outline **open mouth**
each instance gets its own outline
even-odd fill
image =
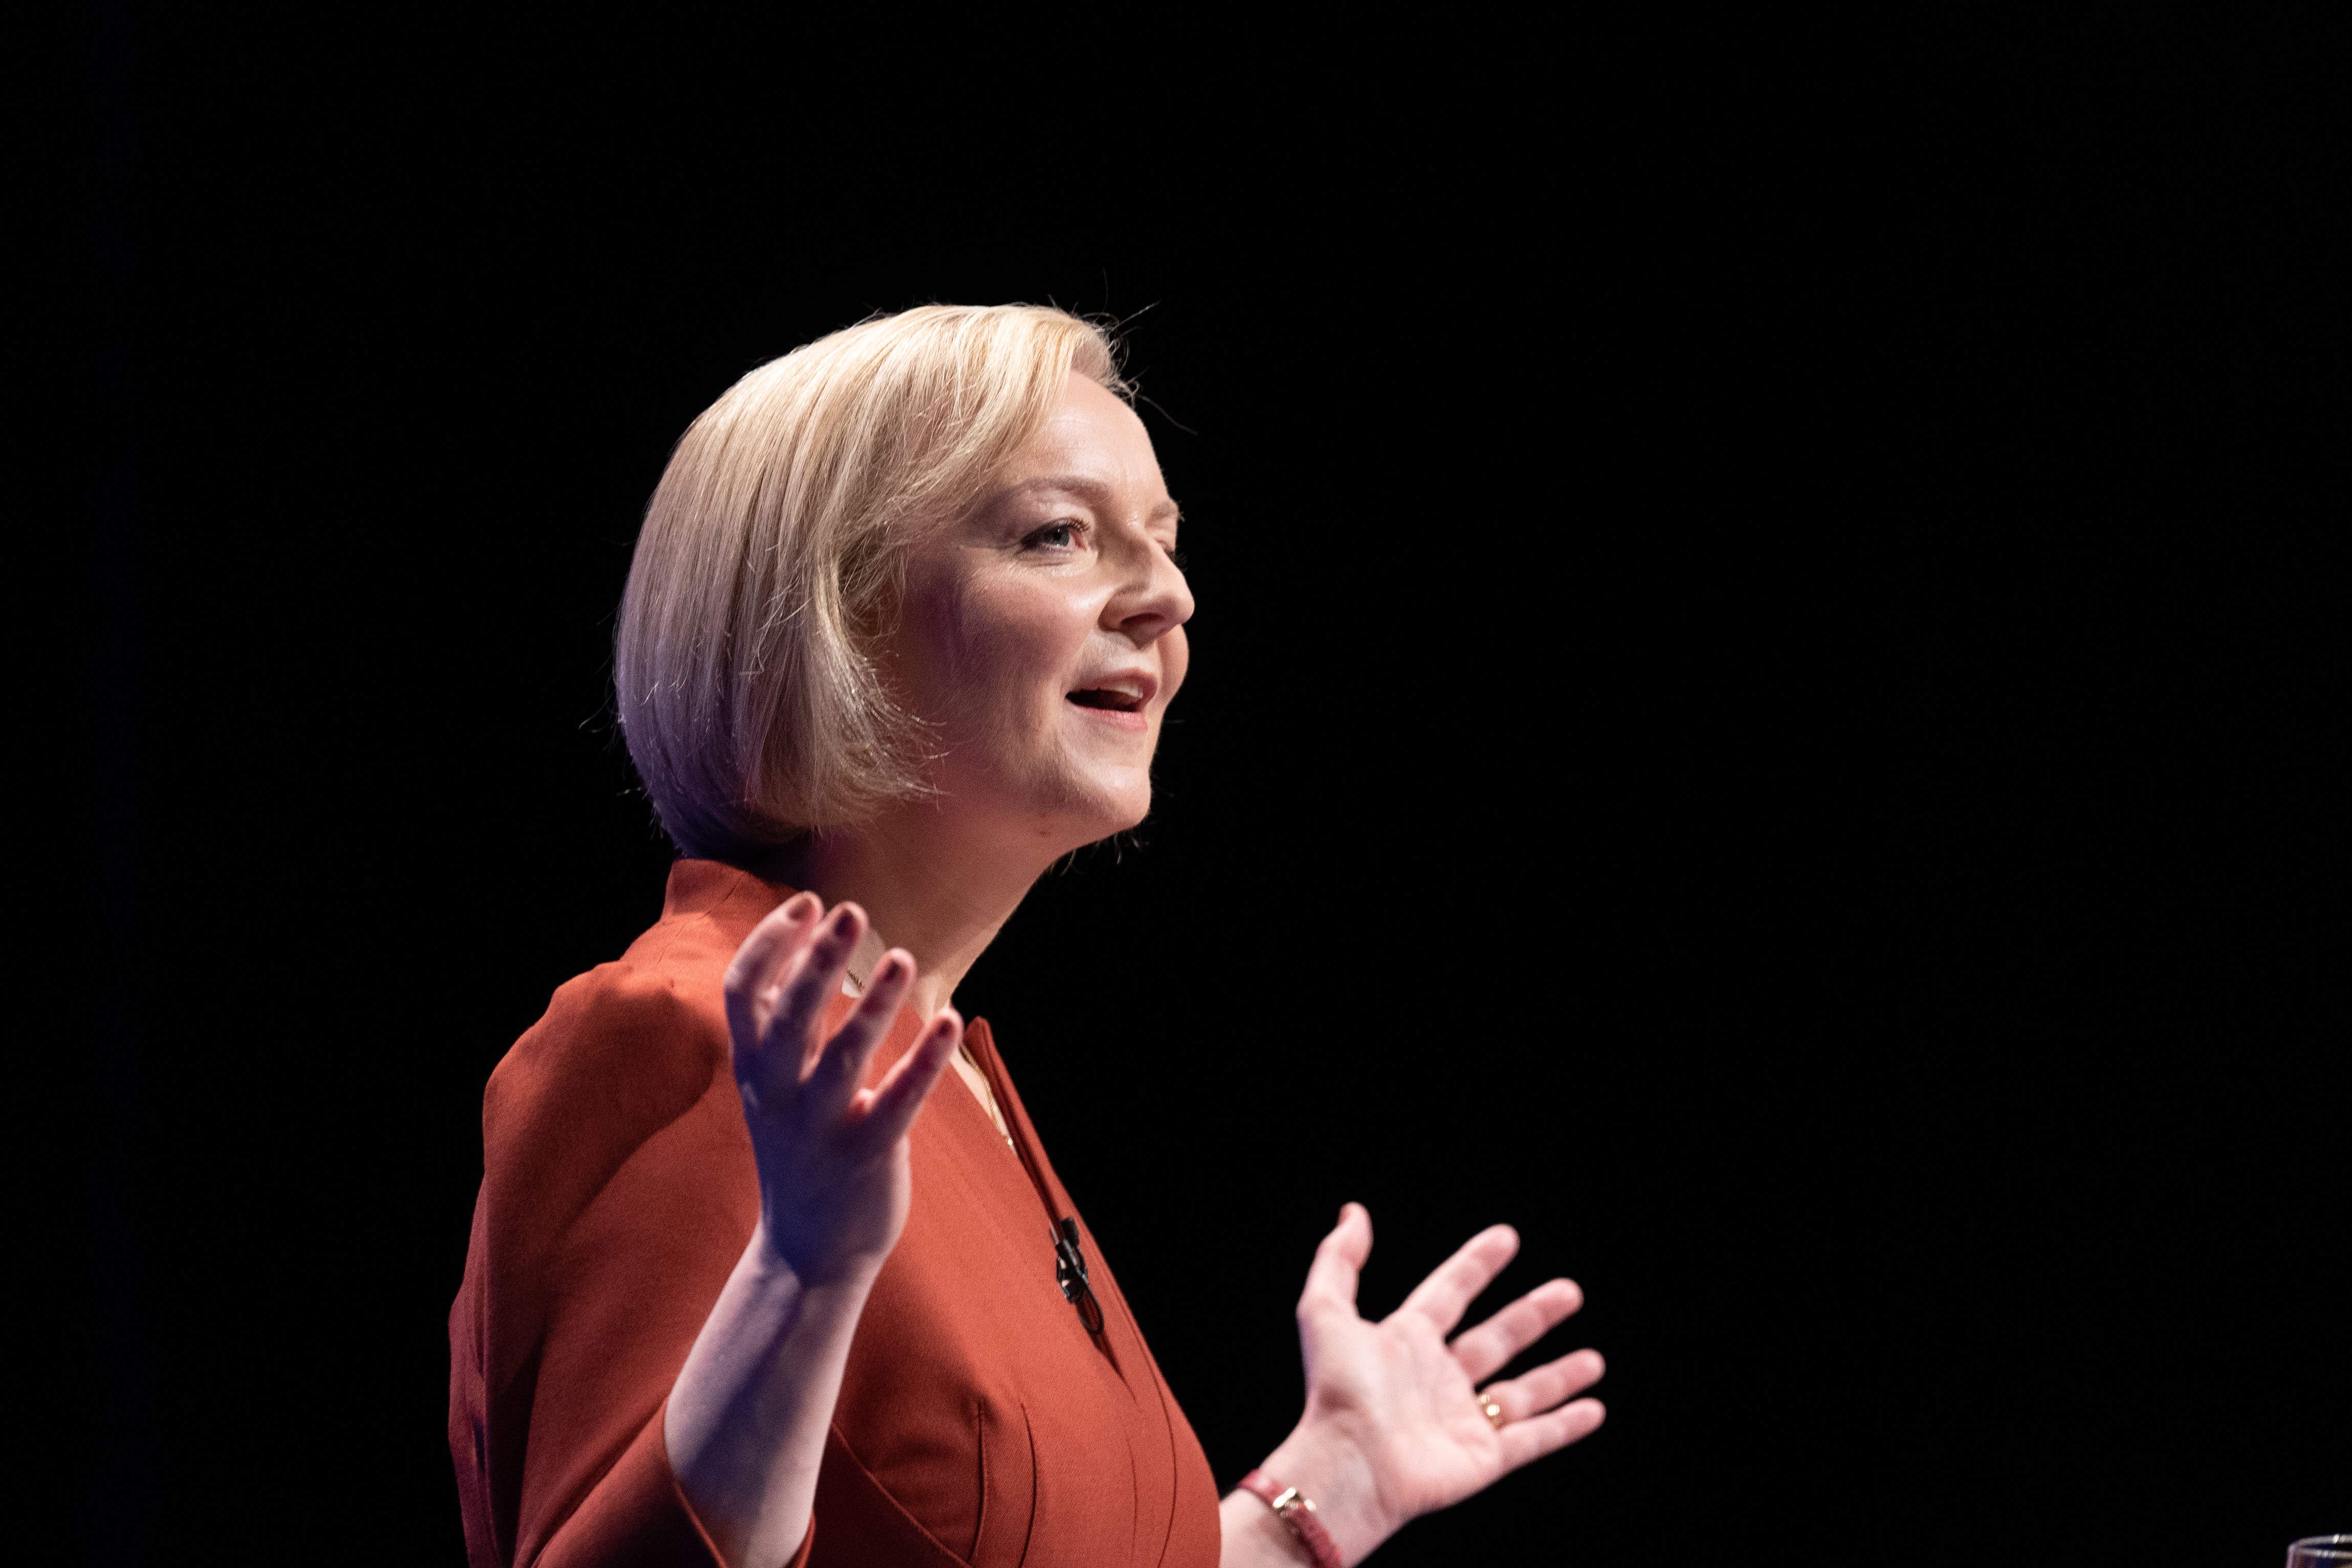
[[[1067,694],[1067,700],[1081,706],[1098,710],[1127,713],[1140,713],[1145,704],[1141,696],[1119,691],[1104,689],[1083,689]]]

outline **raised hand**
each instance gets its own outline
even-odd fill
[[[877,965],[859,1002],[827,1040],[817,1033],[866,924],[860,909],[845,903],[827,917],[818,898],[803,893],[769,915],[740,947],[723,983],[733,1068],[759,1173],[761,1218],[690,1350],[665,1406],[663,1442],[682,1492],[727,1563],[751,1568],[784,1563],[807,1536],[823,1449],[850,1346],[870,1283],[904,1228],[912,1193],[906,1134],[961,1038],[957,1015],[943,1009],[879,1084],[865,1090],[862,1081],[915,976],[910,956],[895,948]]]
[[[906,1134],[961,1041],[961,1019],[944,1009],[884,1080],[871,1090],[860,1087],[875,1051],[895,1019],[916,974],[910,955],[894,948],[878,962],[858,1002],[830,1039],[819,1040],[818,1028],[866,925],[862,910],[845,903],[825,916],[820,899],[803,893],[771,913],[743,943],[727,974],[724,991],[734,1071],[759,1172],[762,1230],[770,1247],[805,1286],[872,1276],[895,1244],[906,1222],[911,1190]]]
[[[1517,1468],[1591,1434],[1604,1417],[1597,1399],[1570,1399],[1601,1377],[1599,1354],[1580,1349],[1510,1380],[1476,1386],[1582,1305],[1581,1291],[1568,1279],[1549,1281],[1447,1343],[1465,1310],[1518,1250],[1517,1236],[1502,1225],[1483,1231],[1427,1278],[1396,1311],[1377,1324],[1365,1321],[1355,1309],[1358,1280],[1373,1241],[1370,1217],[1352,1203],[1319,1247],[1297,1310],[1308,1390],[1300,1427],[1267,1464],[1287,1481],[1320,1470],[1330,1496],[1319,1505],[1351,1563],[1411,1519],[1462,1500]],[[1480,1394],[1499,1409],[1490,1419]]]

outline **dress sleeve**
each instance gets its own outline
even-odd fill
[[[472,1563],[487,1568],[727,1568],[679,1490],[663,1444],[663,1414],[670,1387],[757,1220],[757,1181],[728,1061],[723,1023],[677,996],[669,983],[615,964],[570,983],[494,1074],[484,1105],[485,1168],[464,1282],[452,1313],[451,1439]]]

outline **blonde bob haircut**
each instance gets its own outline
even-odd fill
[[[848,822],[921,792],[922,737],[884,685],[871,653],[897,610],[906,544],[978,502],[989,480],[1052,414],[1073,371],[1128,396],[1112,345],[1098,327],[1056,308],[929,306],[851,326],[751,371],[693,423],[677,446],[646,509],[619,617],[614,651],[618,716],[630,754],[666,830],[685,854],[741,862],[811,830]]]

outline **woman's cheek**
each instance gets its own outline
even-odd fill
[[[1093,622],[1085,601],[1060,593],[1032,593],[1002,606],[1003,639],[998,655],[1006,664],[1016,667],[1036,681],[1055,685],[1055,698],[1061,696],[1060,683],[1075,669]]]
[[[1007,604],[985,602],[970,606],[962,619],[952,664],[966,689],[959,707],[985,716],[992,726],[1000,726],[1036,706],[1044,662],[1039,658],[1035,633]]]

